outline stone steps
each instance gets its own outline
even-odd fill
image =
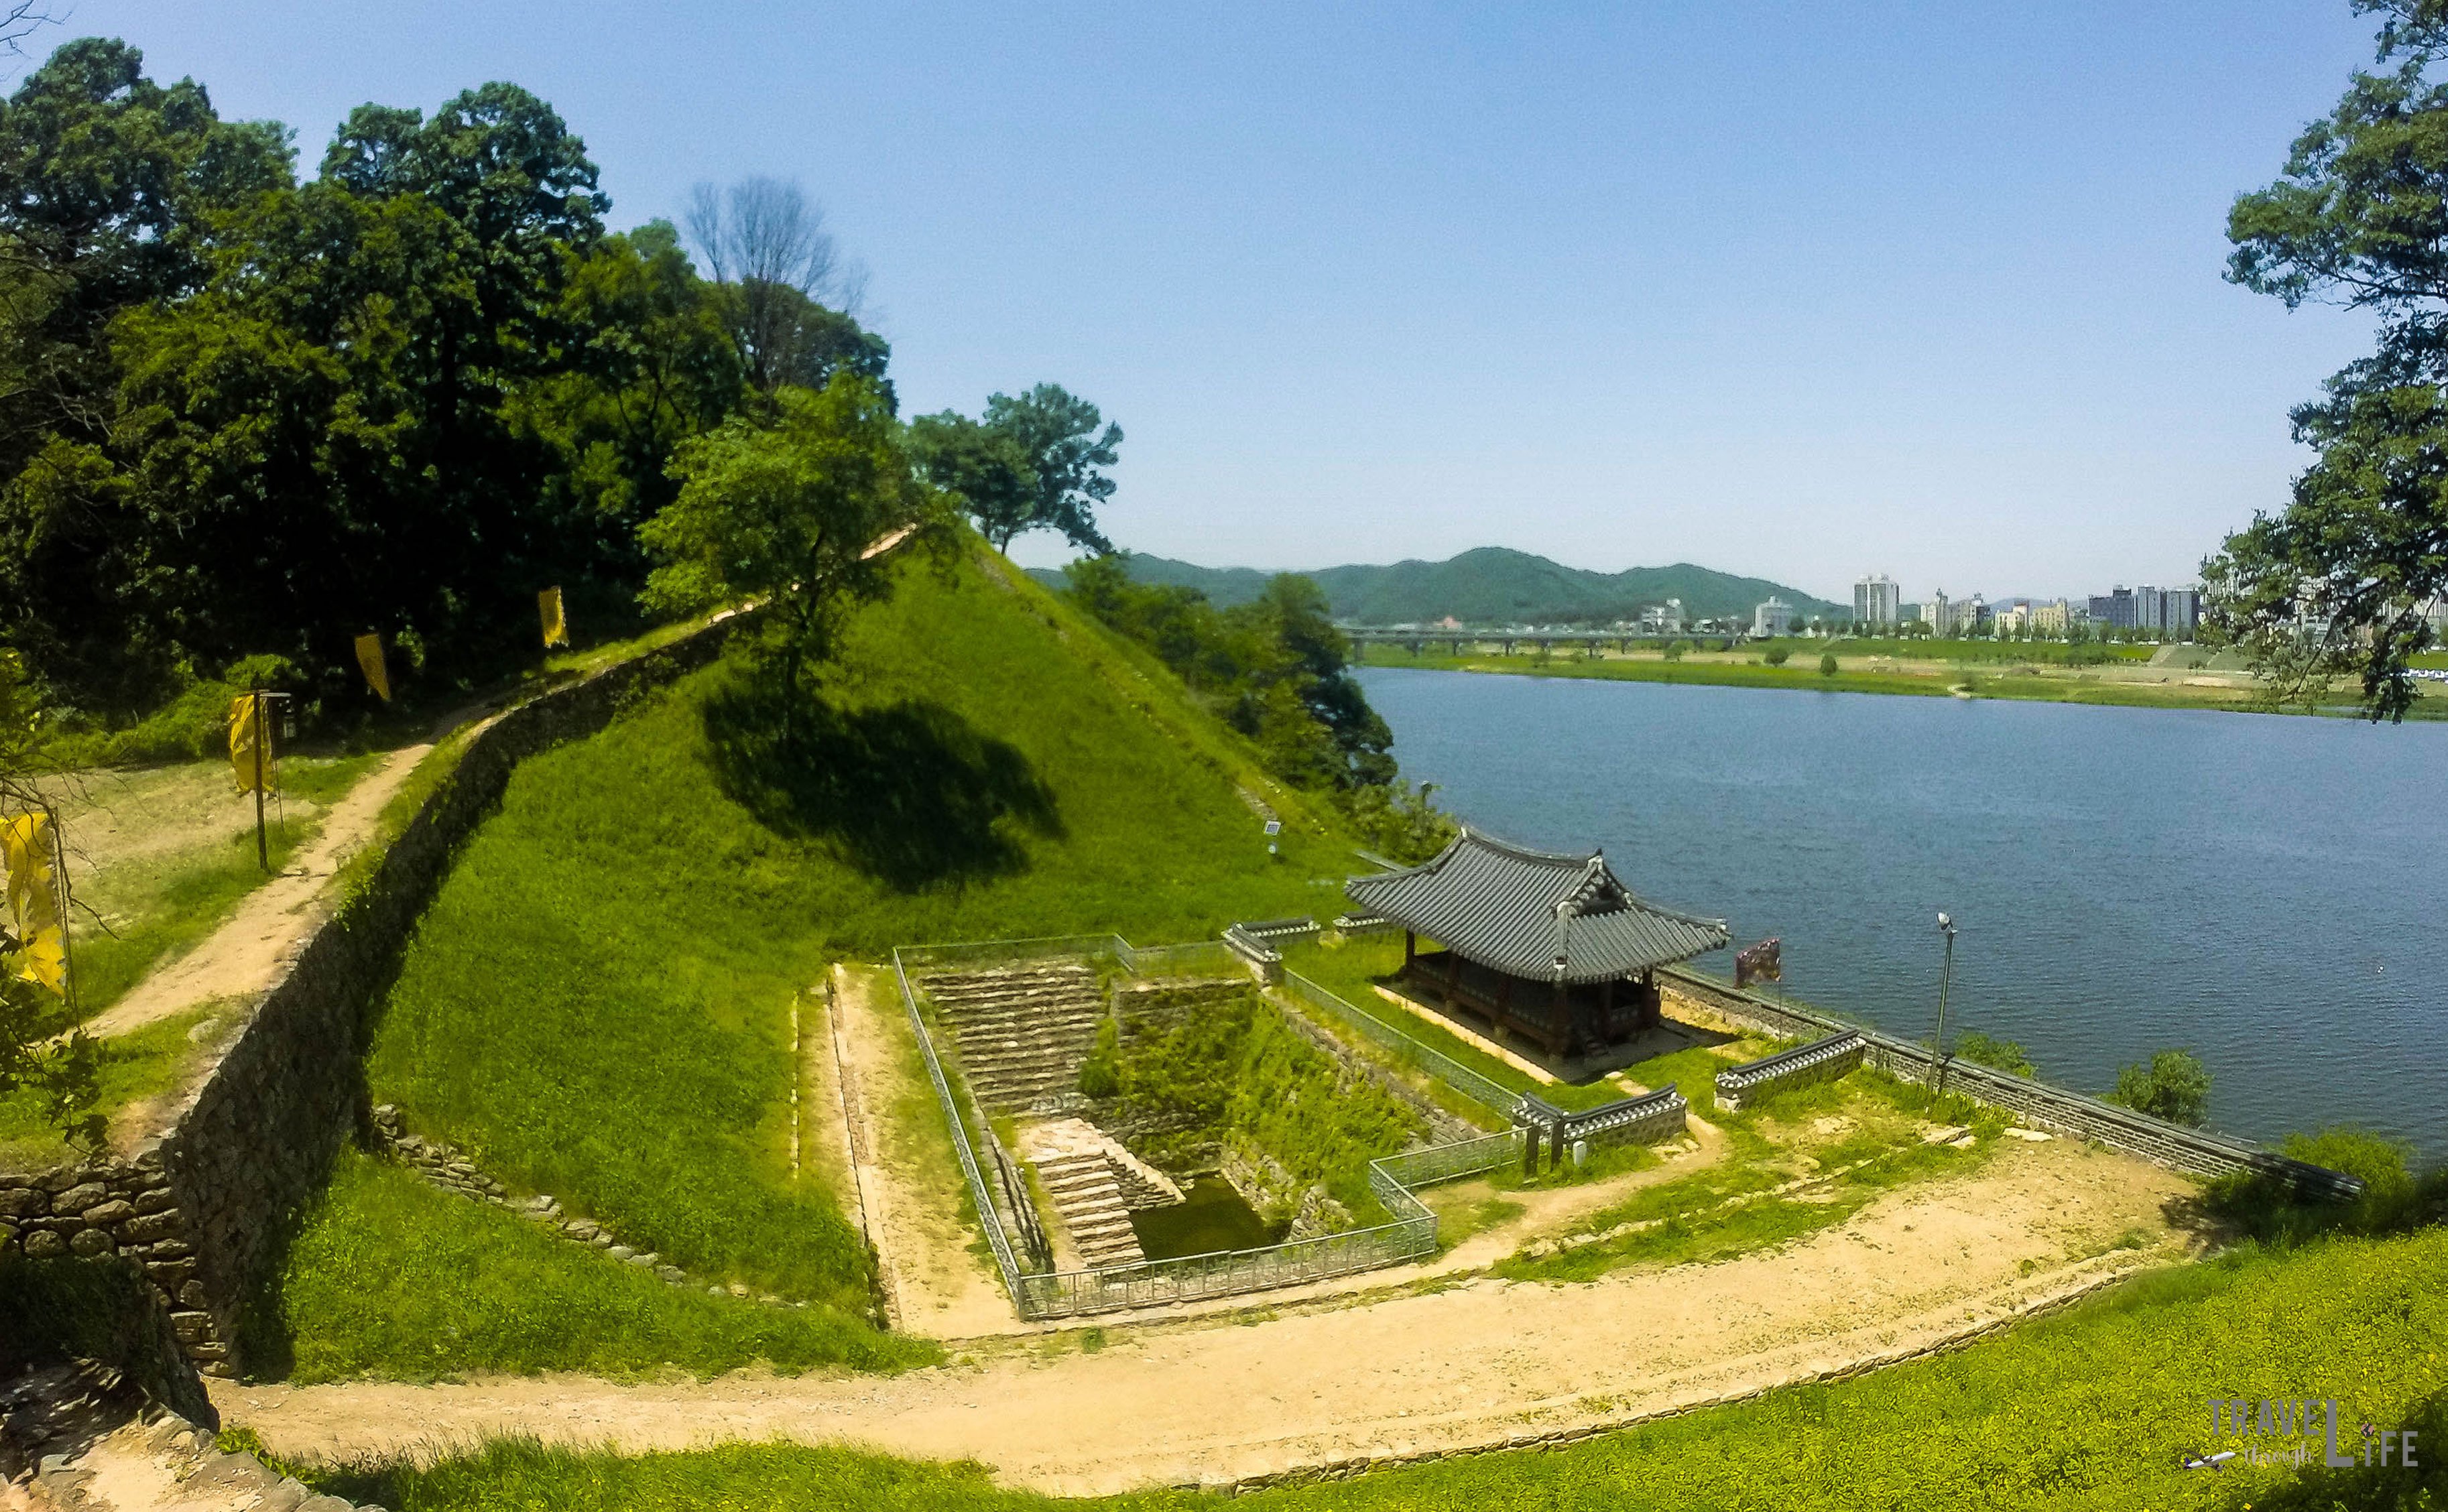
[[[1059,1218],[1085,1265],[1091,1268],[1137,1263],[1145,1259],[1113,1171],[1101,1154],[1081,1154],[1049,1158],[1038,1164],[1038,1176]]]
[[[940,973],[923,978],[923,987],[953,1041],[960,1068],[981,1105],[998,1112],[1026,1111],[1075,1097],[1080,1066],[1089,1052],[1106,1012],[1093,969],[1081,964],[1059,962],[982,971]]]

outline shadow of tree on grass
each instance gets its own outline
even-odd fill
[[[1054,794],[1021,750],[985,733],[942,703],[906,699],[877,707],[844,709],[804,695],[787,730],[783,688],[774,675],[744,678],[709,699],[703,718],[717,779],[724,794],[778,834],[831,841],[857,868],[898,890],[1007,874],[1025,866],[1023,833],[1059,839],[1065,832]]]

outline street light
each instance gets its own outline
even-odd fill
[[[1934,1095],[1942,1095],[1946,1059],[1943,1047],[1943,1034],[1951,978],[1952,957],[1957,929],[1949,914],[1941,910],[1937,916],[1939,928],[1944,938],[1944,959],[1933,1046],[1935,1067]]]

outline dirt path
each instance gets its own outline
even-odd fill
[[[741,1373],[709,1382],[619,1386],[579,1377],[497,1379],[431,1387],[371,1383],[300,1388],[214,1384],[220,1410],[282,1453],[328,1457],[424,1452],[512,1432],[635,1451],[740,1438],[847,1443],[921,1458],[975,1457],[1008,1483],[1071,1495],[1237,1478],[1362,1456],[1402,1457],[1612,1424],[1922,1350],[2177,1252],[2167,1216],[2191,1189],[2176,1176],[2060,1140],[2003,1149],[1977,1175],[1892,1192],[1845,1223],[1777,1252],[1566,1286],[1479,1281],[1256,1322],[1245,1315],[1112,1331],[1098,1353],[1015,1342],[978,1351],[973,1362],[889,1378],[779,1378]],[[2157,1237],[2146,1251],[2114,1247],[2133,1229]]]
[[[420,743],[398,751],[362,778],[324,814],[316,838],[296,856],[291,868],[251,892],[225,925],[188,952],[154,970],[86,1027],[105,1038],[132,1030],[214,1000],[251,998],[271,986],[281,966],[324,916],[330,905],[328,886],[338,868],[372,833],[384,806],[432,746]]]
[[[897,1328],[934,1337],[967,1337],[1032,1330],[1016,1315],[991,1269],[970,1248],[974,1229],[962,1215],[963,1177],[889,969],[836,967],[832,979],[841,1053],[851,1096],[844,1101],[854,1122],[849,1139],[857,1184]]]

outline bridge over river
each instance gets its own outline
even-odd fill
[[[1677,640],[1699,639],[1723,640],[1738,645],[1752,639],[1748,632],[1712,632],[1697,636],[1689,631],[1658,632],[1630,630],[1508,629],[1342,625],[1343,634],[1356,645],[1400,645],[1417,657],[1429,647],[1444,647],[1451,656],[1490,648],[1510,657],[1521,646],[1553,652],[1558,646],[1629,651],[1635,646],[1662,647]]]

